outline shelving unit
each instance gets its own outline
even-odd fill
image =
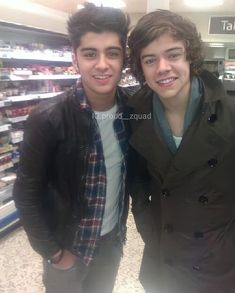
[[[61,93],[68,88],[77,80],[78,76],[72,66],[72,60],[67,38],[65,35],[7,23],[0,23],[1,38],[0,45],[0,236],[4,235],[19,223],[18,214],[12,196],[12,190],[16,174],[17,166],[19,159],[19,146],[23,138],[23,134],[24,124],[31,110],[42,100],[51,98]]]
[[[230,59],[226,59],[224,62],[224,72],[222,80],[224,87],[227,93],[234,96],[235,94],[235,55],[233,55],[230,53],[228,52],[235,52],[235,49],[228,49],[226,54],[227,58],[231,57]]]

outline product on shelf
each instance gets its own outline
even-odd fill
[[[0,178],[0,182],[4,183],[5,185],[14,183],[14,182],[16,178],[16,173],[8,172],[10,173],[7,173],[3,174]]]
[[[1,147],[9,143],[10,141],[10,135],[8,131],[6,132],[0,132],[0,147]]]
[[[5,111],[8,118],[12,118],[15,117],[28,115],[33,108],[35,106],[31,105],[26,106],[20,107],[21,106],[16,107],[12,107],[8,109],[5,110],[7,111]]]
[[[8,153],[0,155],[0,166],[1,166],[7,163],[11,162],[12,158],[12,157],[11,153]]]
[[[11,131],[11,142],[14,144],[21,142],[23,139],[23,130],[13,130],[15,131]]]
[[[10,144],[5,144],[1,146],[0,144],[0,154],[6,153],[7,152],[11,152],[13,150],[13,146]]]
[[[23,138],[24,124],[27,119],[30,112],[38,103],[44,99],[49,99],[70,88],[76,81],[78,77],[78,73],[72,65],[71,51],[67,36],[60,34],[12,24],[2,24],[0,21],[1,38],[0,43],[0,234],[19,221],[17,212],[12,197],[12,188],[16,175],[17,166],[20,158],[19,148]]]

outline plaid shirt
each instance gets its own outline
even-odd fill
[[[105,162],[101,138],[98,126],[96,119],[92,119],[93,139],[93,143],[88,152],[86,159],[88,164],[86,177],[84,198],[87,203],[87,208],[85,217],[81,219],[76,234],[73,245],[73,249],[82,259],[85,264],[89,265],[93,258],[94,252],[101,233],[102,222],[105,208],[106,196],[106,186],[107,182]],[[124,229],[121,224],[121,217],[124,206],[125,185],[126,169],[126,158],[128,145],[127,142],[127,136],[124,124],[122,119],[114,119],[114,128],[116,136],[122,151],[123,156],[121,168],[121,172],[122,176],[121,181],[121,187],[119,197],[119,219],[118,226],[120,239],[123,239]],[[77,95],[79,99],[81,110],[90,112],[94,118],[95,117],[94,113],[87,101],[82,85],[79,84],[77,91]],[[118,113],[122,113],[122,106],[118,104]],[[117,115],[117,117],[121,117],[123,115]]]

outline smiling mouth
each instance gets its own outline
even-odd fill
[[[111,77],[111,75],[94,75],[96,76],[92,76],[96,79],[101,80],[105,80]]]
[[[160,80],[159,80],[156,82],[160,85],[167,85],[172,83],[173,82],[178,78],[175,77],[173,78],[168,78]]]

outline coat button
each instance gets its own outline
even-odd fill
[[[217,115],[215,114],[213,114],[207,118],[208,122],[213,123],[217,120]]]
[[[197,239],[203,238],[204,236],[203,232],[194,232],[194,237]]]
[[[171,195],[170,194],[169,190],[165,189],[163,189],[161,193],[163,198],[167,198]]]
[[[164,231],[167,233],[172,233],[174,229],[173,230],[173,225],[171,224],[165,224],[164,227]]]
[[[207,204],[209,200],[208,201],[208,197],[202,195],[202,197],[201,195],[198,199],[199,202],[203,204]]]
[[[209,167],[214,168],[217,164],[218,163],[217,159],[213,158],[209,160],[208,159],[208,163]]]

